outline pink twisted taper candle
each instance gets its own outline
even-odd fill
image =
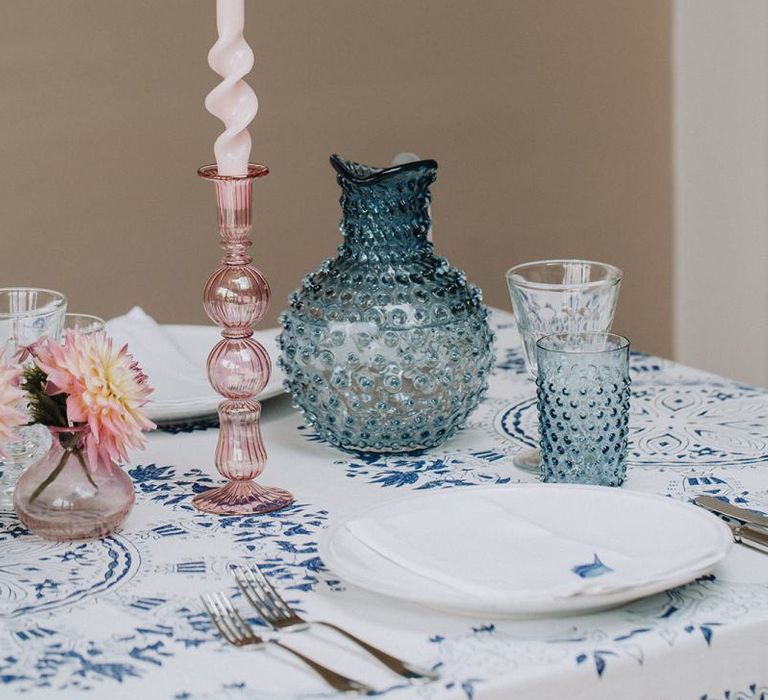
[[[229,480],[225,485],[197,494],[192,501],[196,508],[206,512],[229,515],[264,513],[285,507],[294,501],[292,494],[284,489],[262,486],[253,480],[263,472],[267,456],[260,430],[261,406],[255,397],[265,388],[271,372],[270,358],[263,346],[253,338],[253,327],[265,314],[270,298],[269,286],[261,272],[254,267],[249,253],[252,219],[252,181],[268,174],[264,165],[249,164],[250,142],[247,126],[257,112],[256,95],[241,79],[252,67],[253,56],[242,36],[244,20],[243,0],[217,0],[219,39],[209,54],[209,64],[225,79],[206,99],[207,109],[223,120],[226,128],[214,145],[218,164],[203,167],[197,173],[215,184],[219,231],[225,254],[218,269],[210,276],[204,290],[203,303],[209,318],[222,328],[222,337],[208,356],[208,377],[213,388],[225,398],[218,406],[220,428],[215,458],[218,471]]]
[[[256,94],[242,78],[251,71],[254,60],[253,52],[243,37],[244,21],[244,0],[217,0],[217,26],[219,37],[209,52],[208,61],[211,68],[224,79],[208,95],[205,102],[207,110],[224,122],[225,130],[216,140],[214,150],[220,176],[245,176],[248,172],[248,162],[251,149],[251,138],[247,128],[258,112],[258,100]]]

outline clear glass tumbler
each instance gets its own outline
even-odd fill
[[[604,263],[582,260],[546,260],[520,264],[507,271],[506,278],[517,326],[521,337],[526,366],[533,379],[537,376],[536,343],[543,336],[561,332],[608,331],[612,324],[623,273],[618,267]],[[520,451],[514,458],[514,465],[526,471],[538,472],[541,465],[541,455],[538,449]]]
[[[0,362],[7,363],[18,362],[25,346],[30,345],[43,336],[59,337],[62,331],[67,302],[64,295],[56,291],[34,288],[0,288]],[[18,428],[19,440],[5,446],[6,458],[0,461],[0,509],[10,508],[14,486],[22,469],[33,461],[49,447],[50,439],[47,429],[43,426],[34,425]]]
[[[611,333],[586,332],[552,334],[537,341],[538,403],[542,461],[541,470],[543,481],[618,486],[625,480],[630,396],[629,353],[630,342],[625,338]]]
[[[84,335],[88,335],[104,331],[105,329],[105,321],[101,318],[95,315],[78,313],[66,313],[64,318],[63,331],[74,330]]]

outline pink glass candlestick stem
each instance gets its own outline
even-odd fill
[[[205,166],[198,171],[199,176],[214,182],[217,202],[219,232],[225,254],[218,269],[209,277],[204,290],[204,307],[209,318],[222,328],[222,338],[210,352],[207,365],[210,384],[226,399],[219,404],[220,429],[215,458],[217,469],[229,482],[221,487],[212,489],[195,496],[192,502],[199,510],[219,514],[250,514],[270,512],[293,503],[293,495],[284,489],[262,486],[254,481],[265,468],[266,454],[260,430],[261,404],[253,398],[267,385],[271,371],[270,358],[263,346],[253,338],[253,325],[263,317],[270,301],[270,289],[262,273],[251,265],[252,259],[248,252],[252,222],[252,186],[255,179],[269,174],[266,166],[249,164],[247,174],[242,176],[221,176],[216,165]]]

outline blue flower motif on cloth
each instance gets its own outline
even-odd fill
[[[435,632],[430,641],[439,649],[442,668],[457,678],[464,676],[479,679],[523,671],[528,674],[535,670],[543,674],[558,664],[567,663],[591,668],[596,679],[625,670],[628,664],[642,667],[650,655],[665,653],[679,644],[691,642],[702,650],[710,648],[718,629],[738,618],[748,618],[758,610],[768,610],[768,605],[763,584],[747,585],[734,588],[709,575],[689,584],[639,601],[608,613],[586,616],[573,623],[564,620],[559,630],[556,618],[540,628],[521,628],[518,621],[505,621],[476,625],[463,635]],[[718,609],[717,620],[712,617],[713,607]]]
[[[504,348],[498,350],[494,367],[495,371],[510,372],[516,374],[525,374],[527,371],[525,359],[520,350],[513,348]]]
[[[745,690],[726,690],[721,693],[711,694],[704,694],[698,700],[768,700],[768,685],[761,683],[753,683]]]
[[[279,513],[256,517],[219,517],[197,512],[190,504],[190,496],[219,482],[212,470],[145,464],[130,470],[136,484],[137,504],[123,531],[106,542],[40,545],[11,514],[0,514],[0,697],[57,694],[70,698],[151,694],[181,700],[307,700],[334,695],[317,681],[304,694],[265,685],[289,669],[284,660],[227,647],[218,637],[197,596],[204,590],[225,590],[252,624],[259,624],[231,579],[233,563],[260,563],[291,604],[314,615],[323,610],[365,610],[367,593],[342,586],[318,559],[317,541],[332,508],[402,491],[532,479],[511,466],[510,456],[536,437],[533,383],[513,366],[523,358],[517,353],[500,351],[498,363],[512,362],[509,369],[498,368],[490,395],[472,416],[468,428],[444,447],[419,455],[345,455],[322,446],[312,432],[303,430],[302,450],[324,453],[313,481],[308,471],[306,493],[325,493],[321,504],[299,503]],[[396,679],[377,687],[376,696],[425,700],[444,695],[456,698],[477,698],[487,682],[539,679],[546,695],[558,678],[577,685],[579,676],[603,691],[629,673],[640,684],[658,668],[658,659],[683,652],[723,660],[725,641],[754,623],[768,621],[768,590],[763,577],[718,579],[711,574],[685,586],[594,615],[542,620],[465,619],[407,607],[415,656],[440,670],[441,680],[428,684],[409,684]],[[768,393],[683,368],[667,361],[635,354],[631,363],[636,399],[633,488],[686,500],[703,493],[768,514],[768,485],[765,481]],[[754,673],[735,688],[701,687],[685,694],[702,700],[768,700],[765,679]],[[514,322],[508,314],[492,313],[492,323],[506,339],[500,347],[512,347]],[[503,430],[501,418],[513,407],[523,408],[514,432],[511,418]],[[386,608],[388,632],[394,632],[399,612]],[[251,671],[259,664],[269,671],[270,679]],[[178,440],[207,440],[202,434]],[[280,427],[293,432],[295,422]]]
[[[301,502],[268,517],[220,517],[197,512],[188,503],[195,490],[206,488],[214,480],[197,470],[149,464],[130,469],[138,494],[134,513],[121,533],[99,541],[61,544],[30,537],[12,514],[0,514],[0,614],[7,632],[0,636],[0,684],[22,692],[38,688],[96,690],[106,695],[112,686],[148,675],[188,649],[221,643],[198,599],[199,592],[219,580],[246,613],[246,607],[229,571],[232,563],[258,562],[295,607],[302,609],[301,594],[320,586],[329,591],[344,590],[339,581],[324,568],[317,551],[317,535],[327,521],[328,511]],[[106,629],[96,623],[100,604],[125,609]],[[221,557],[205,549],[214,533],[227,532],[229,548]],[[140,529],[131,528],[131,522],[142,522]],[[70,628],[76,619],[84,628]]]
[[[630,356],[630,373],[633,378],[650,373],[661,372],[669,363],[663,359],[655,357],[636,351],[631,351]]]
[[[158,466],[154,464],[136,466],[128,471],[133,481],[137,490],[146,495],[153,501],[165,505],[179,505],[190,512],[195,510],[189,501],[192,495],[210,488],[214,483],[213,479],[198,469],[187,470],[181,478],[177,478],[175,469],[168,466]]]
[[[582,578],[593,578],[612,572],[613,569],[604,564],[600,559],[597,553],[595,552],[593,562],[573,566],[571,570],[573,573]]]
[[[344,467],[347,478],[362,479],[379,487],[410,488],[418,490],[485,484],[489,485],[511,483],[512,477],[504,471],[489,469],[494,463],[507,457],[504,453],[491,449],[476,450],[468,449],[457,449],[448,454],[436,448],[426,452],[416,452],[405,455],[394,455],[375,453],[358,453],[346,459],[336,459],[333,463]],[[297,428],[307,441],[325,443],[312,429],[302,425]]]
[[[6,529],[10,520],[17,522],[14,515],[0,514],[0,617],[14,618],[68,607],[87,597],[102,594],[117,586],[134,574],[138,566],[138,553],[131,543],[118,535],[90,543],[71,543],[64,545],[23,537],[28,532],[19,524]]]
[[[592,659],[598,677],[602,677],[606,667],[609,657],[616,657],[617,653],[607,649],[596,649],[588,653],[581,653],[576,656],[576,664],[582,664]]]
[[[672,480],[668,482],[666,490],[667,495],[691,502],[699,495],[709,495],[723,501],[752,511],[760,515],[768,516],[768,488],[748,491],[741,480],[729,467],[717,467],[703,471],[699,469],[689,468],[682,473],[678,472]],[[761,466],[755,466],[754,469],[761,469]]]
[[[422,490],[482,484],[501,484],[510,483],[511,477],[502,473],[489,471],[485,463],[472,454],[457,453],[452,456],[402,456],[366,455],[350,461],[338,461],[337,464],[343,465],[349,478],[365,478],[369,483],[384,487],[411,487],[415,490]]]

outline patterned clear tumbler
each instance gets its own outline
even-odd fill
[[[538,401],[542,462],[542,481],[619,486],[625,479],[630,394],[629,359],[629,341],[624,337],[610,333],[589,332],[553,334],[537,341]]]
[[[62,330],[67,304],[66,296],[56,291],[37,288],[1,288],[0,293],[0,362],[7,364],[21,361],[25,348],[44,336],[58,338]],[[6,458],[0,460],[0,510],[11,508],[13,491],[21,471],[46,451],[50,443],[50,438],[46,428],[39,425],[22,426],[17,429],[19,439],[5,446]]]
[[[612,324],[623,273],[617,267],[604,263],[582,260],[547,260],[526,263],[515,266],[505,273],[517,326],[522,340],[527,369],[535,380],[537,372],[536,355],[536,342],[544,336],[563,332],[608,331]],[[541,465],[540,450],[534,449],[520,451],[513,459],[515,466],[529,472],[538,472]]]

